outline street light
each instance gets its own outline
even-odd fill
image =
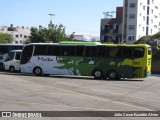
[[[55,16],[55,14],[47,14],[51,16],[51,23],[52,21],[52,16]]]

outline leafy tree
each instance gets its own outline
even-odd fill
[[[157,33],[151,36],[152,39],[160,39],[160,32]]]
[[[4,33],[0,33],[0,43],[9,43],[13,41],[13,36],[10,34]]]
[[[137,41],[134,43],[136,44],[149,44],[152,48],[153,56],[155,56],[156,55],[159,50],[160,52],[160,32],[157,33],[153,35],[148,36],[144,36],[142,37]]]
[[[135,44],[146,44],[151,40],[151,36],[145,36],[141,37],[137,42],[136,40]]]
[[[68,37],[65,33],[65,28],[62,24],[58,25],[52,24],[52,23],[51,21],[48,25],[48,28],[47,28],[40,26],[38,27],[40,28],[32,27],[31,30],[31,36],[28,38],[30,39],[25,42],[27,43],[31,42],[32,43],[43,42],[41,43],[50,42],[58,43],[56,42],[66,41],[73,40],[74,36],[74,33],[73,33]]]

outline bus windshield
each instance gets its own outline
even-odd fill
[[[28,62],[32,56],[33,48],[33,46],[28,46],[24,47],[24,48],[22,52],[20,64],[24,64]]]

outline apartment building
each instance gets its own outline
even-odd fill
[[[0,26],[0,32],[3,33],[7,33],[12,35],[14,39],[12,43],[16,44],[20,44],[24,42],[30,35],[31,32],[29,27],[23,27],[25,26],[19,27],[20,26],[14,27],[13,26],[11,23],[10,27],[6,26]]]
[[[100,38],[101,42],[111,42],[122,41],[122,28],[123,12],[123,7],[117,7],[116,10],[116,12],[112,11],[113,12],[106,12],[106,15],[104,19],[101,19],[100,35]],[[113,15],[115,12],[116,16],[114,17]]]
[[[160,0],[124,0],[123,11],[123,17],[122,34],[122,39],[124,39],[128,36],[131,35],[133,36],[132,39],[126,39],[126,43],[133,43],[137,40],[143,36],[150,35],[152,35],[160,31]]]

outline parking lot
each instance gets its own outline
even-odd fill
[[[135,79],[113,80],[96,80],[90,77],[80,77],[62,76],[58,76],[40,77],[32,75],[25,75],[20,73],[16,73],[0,72],[0,111],[160,111],[160,75],[153,75],[147,78],[143,79]]]

